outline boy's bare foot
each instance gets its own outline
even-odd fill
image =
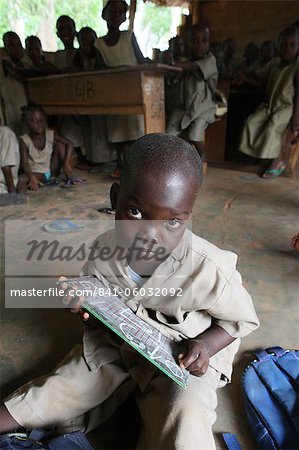
[[[8,411],[5,405],[1,401],[0,408],[0,432],[1,434],[17,430],[22,428],[15,420]]]
[[[299,252],[299,233],[295,234],[297,235],[294,235],[291,241],[291,245],[295,250]]]

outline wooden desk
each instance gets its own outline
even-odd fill
[[[181,68],[159,64],[149,64],[136,66],[89,72],[71,73],[59,75],[34,78],[30,78],[26,80],[28,100],[42,105],[47,114],[90,115],[135,115],[140,114],[144,115],[145,133],[160,132],[165,132],[164,73],[169,70],[181,72]]]
[[[207,161],[225,161],[225,156],[226,134],[227,118],[228,114],[226,114],[220,118],[216,119],[213,123],[209,125],[205,133],[205,153]],[[228,102],[229,100],[229,94],[230,84],[229,80],[225,79],[220,79],[218,83],[218,87],[225,95]]]

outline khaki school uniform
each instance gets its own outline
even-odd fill
[[[13,179],[14,185],[16,188],[18,181],[18,172],[20,163],[20,159],[19,144],[17,139],[13,131],[9,127],[5,126],[0,126],[0,194],[8,193],[8,190],[5,177],[2,168],[5,167],[10,167]]]
[[[239,150],[246,154],[258,158],[265,159],[277,158],[281,152],[282,144],[282,136],[289,123],[293,113],[293,106],[295,93],[294,82],[295,73],[299,70],[299,56],[290,65],[282,65],[280,58],[275,58],[272,60],[261,69],[256,72],[257,78],[267,82],[265,94],[266,99],[257,109],[253,114],[249,116],[244,126],[242,133]]]
[[[196,68],[189,72],[184,72],[179,85],[180,92],[179,101],[170,115],[167,126],[167,133],[177,136],[180,136],[190,141],[201,142],[204,140],[204,131],[210,123],[215,121],[216,105],[213,99],[213,93],[217,85],[218,77],[218,71],[215,57],[209,52],[201,59],[194,62]]]
[[[9,411],[18,423],[27,428],[52,426],[58,426],[61,432],[79,428],[88,431],[110,416],[118,405],[134,392],[143,420],[138,448],[147,449],[209,450],[215,448],[211,425],[216,421],[215,409],[217,405],[216,390],[230,380],[233,360],[239,345],[239,339],[257,328],[258,322],[250,296],[242,285],[241,278],[235,267],[237,258],[235,254],[221,250],[187,230],[180,243],[142,286],[147,295],[142,297],[138,295],[125,297],[125,288],[136,288],[125,261],[118,259],[119,252],[107,262],[95,257],[84,266],[82,273],[97,276],[108,287],[115,288],[121,293],[127,305],[140,317],[160,330],[163,334],[179,342],[185,339],[194,338],[211,326],[212,321],[226,330],[236,341],[210,358],[210,363],[207,373],[201,377],[190,376],[187,390],[181,388],[147,360],[103,326],[100,330],[85,327],[82,345],[75,347],[52,373],[29,383],[11,395],[5,403]],[[109,246],[113,251],[117,246],[113,229],[97,239],[97,249]],[[151,289],[175,289],[181,296],[150,296]]]

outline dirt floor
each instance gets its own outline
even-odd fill
[[[218,450],[224,447],[219,433],[228,431],[237,433],[243,450],[255,449],[256,445],[250,433],[243,408],[241,392],[241,373],[251,357],[250,350],[278,345],[288,348],[299,348],[298,327],[298,255],[290,246],[291,237],[299,231],[298,210],[298,185],[297,180],[284,176],[274,180],[263,180],[248,167],[243,171],[224,168],[209,167],[195,208],[192,226],[193,231],[224,249],[232,250],[239,255],[239,268],[246,287],[252,295],[261,324],[257,331],[243,340],[236,362],[232,384],[219,392],[218,418],[214,428]],[[5,273],[4,244],[4,225],[6,221],[6,237],[11,232],[14,220],[51,220],[66,218],[78,223],[84,219],[90,240],[95,236],[98,223],[112,218],[96,210],[103,206],[109,206],[109,190],[111,182],[108,176],[112,166],[104,166],[101,172],[94,174],[76,171],[76,175],[87,178],[87,183],[71,189],[62,189],[58,186],[43,188],[38,192],[29,192],[27,205],[1,207],[1,297],[2,301],[1,318],[1,397],[5,395],[26,381],[50,370],[81,337],[81,327],[76,316],[60,309],[24,308],[6,308],[4,292],[5,274],[9,276],[14,257],[17,265],[19,243],[24,241],[28,224],[24,221],[24,228],[6,250],[6,258],[10,252],[10,260]],[[124,424],[120,413],[116,421],[107,423],[99,434],[93,433],[91,438],[97,448],[113,448],[117,431],[122,431],[136,411],[131,404],[131,416],[127,414],[126,406],[122,410],[128,422]],[[105,433],[108,437],[112,429],[111,438],[103,437]],[[63,267],[56,267],[63,273]],[[118,448],[124,447],[121,443]]]

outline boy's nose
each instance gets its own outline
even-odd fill
[[[153,245],[158,244],[159,240],[159,225],[158,221],[153,221],[143,220],[145,221],[140,221],[140,227],[138,231],[138,237],[139,237],[145,241],[145,248],[147,244],[148,245],[152,244]]]

